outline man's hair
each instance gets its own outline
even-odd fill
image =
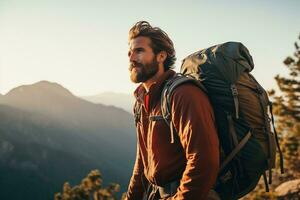
[[[159,52],[164,51],[167,53],[167,57],[165,61],[164,62],[164,70],[166,71],[171,68],[173,68],[173,66],[176,60],[174,46],[172,41],[166,33],[158,27],[153,27],[146,21],[139,21],[130,29],[129,34],[129,41],[140,36],[148,37],[151,41],[151,46],[153,51],[156,56]]]

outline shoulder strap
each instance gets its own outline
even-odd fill
[[[135,124],[137,127],[137,124],[140,120],[141,116],[141,112],[142,104],[137,101],[135,101],[134,107],[133,112],[134,110],[134,116]]]
[[[191,77],[178,73],[176,75],[167,81],[162,90],[161,97],[161,107],[162,115],[165,121],[170,128],[171,136],[171,143],[174,143],[174,131],[176,131],[171,119],[171,96],[176,88],[181,85],[185,83],[192,83],[194,84],[205,92],[207,93],[207,91],[205,87],[201,84],[201,82]]]

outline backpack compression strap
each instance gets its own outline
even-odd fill
[[[277,133],[274,122],[273,110],[272,106],[272,102],[269,102],[269,106],[271,117],[272,125],[275,136],[275,140],[276,144],[280,157],[280,164],[281,174],[285,173],[284,172],[284,167],[283,154],[279,144],[278,134]]]
[[[207,93],[206,89],[200,82],[193,78],[185,76],[185,75],[178,73],[172,78],[171,79],[170,78],[164,86],[161,95],[161,107],[162,115],[165,121],[170,128],[171,136],[171,143],[174,143],[174,131],[176,131],[171,119],[171,96],[174,90],[179,86],[185,83],[192,83]]]

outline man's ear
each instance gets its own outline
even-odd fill
[[[166,61],[167,55],[166,51],[162,51],[158,53],[157,56],[157,62],[160,63],[164,63],[165,59]]]

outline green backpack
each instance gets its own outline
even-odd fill
[[[243,44],[236,42],[228,42],[223,44],[218,45],[193,53],[184,59],[181,68],[180,73],[169,80],[165,84],[161,94],[162,110],[162,114],[171,131],[171,138],[174,138],[175,129],[171,123],[170,112],[170,97],[175,89],[182,84],[189,82],[193,83],[207,93],[214,110],[217,125],[221,156],[221,165],[215,189],[220,195],[222,199],[236,199],[245,195],[254,189],[263,174],[267,192],[269,190],[266,172],[269,169],[269,185],[272,181],[272,170],[275,166],[276,154],[276,145],[280,158],[281,173],[283,173],[283,157],[279,145],[272,112],[272,104],[269,100],[266,92],[250,73],[254,66],[252,58],[247,49]],[[271,131],[271,126],[270,122],[272,122],[273,131]]]

